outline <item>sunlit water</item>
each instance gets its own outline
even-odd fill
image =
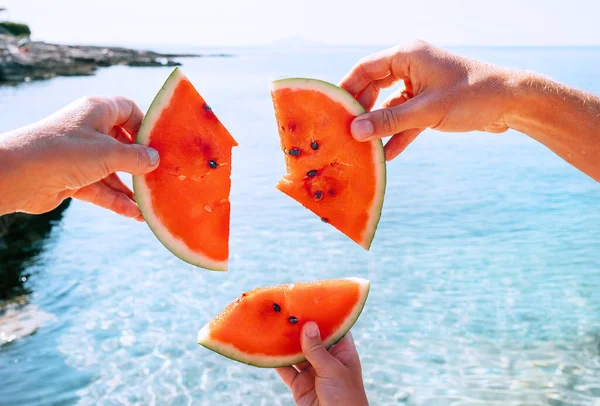
[[[146,404],[266,405],[291,404],[291,396],[273,371],[248,367],[220,357],[195,344],[196,331],[237,295],[256,286],[357,275],[372,280],[372,290],[364,312],[353,331],[362,360],[367,392],[372,404],[449,405],[594,405],[600,398],[600,186],[521,134],[424,134],[399,158],[388,165],[388,186],[383,214],[371,252],[366,252],[272,187],[285,170],[267,84],[274,77],[302,75],[337,82],[350,66],[372,49],[327,49],[285,53],[241,49],[237,58],[186,60],[183,68],[241,145],[234,150],[230,273],[221,274],[195,269],[169,254],[145,226],[77,201],[72,204],[47,240],[45,250],[27,263],[29,304],[47,316],[36,333],[0,347],[0,405],[87,405]],[[170,70],[156,69],[111,68],[87,78],[64,78],[0,90],[0,131],[35,121],[80,96],[91,94],[121,94],[134,98],[145,110]],[[600,93],[600,51],[596,49],[462,49],[463,53],[500,64],[538,70],[572,85]]]

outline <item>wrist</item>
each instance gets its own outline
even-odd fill
[[[505,124],[510,128],[532,136],[531,129],[537,126],[544,113],[550,110],[548,94],[548,89],[552,88],[555,84],[549,80],[539,75],[533,73],[516,71],[508,71],[506,85],[510,95],[504,116]]]

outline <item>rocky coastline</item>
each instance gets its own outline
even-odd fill
[[[180,65],[176,58],[205,57],[227,57],[232,55],[224,54],[201,55],[195,54],[164,54],[155,52],[116,47],[63,45],[37,41],[31,41],[16,37],[0,34],[0,85],[13,85],[25,82],[48,79],[59,76],[82,76],[93,75],[99,68],[120,65],[138,67],[155,67],[176,66]]]

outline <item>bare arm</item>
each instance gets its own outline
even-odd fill
[[[507,115],[507,123],[509,127],[524,133],[543,144],[572,165],[597,181],[600,181],[600,98],[596,96],[577,90],[571,89],[565,86],[535,75],[524,75],[517,81],[515,102]]]
[[[417,42],[409,46],[393,48],[365,58],[358,63],[341,82],[341,86],[355,96],[368,111],[372,108],[381,89],[389,87],[400,81],[405,85],[384,102],[382,108],[360,116],[352,124],[353,135],[358,141],[392,136],[385,146],[387,159],[391,160],[398,155],[426,128],[449,132],[464,132],[477,130],[500,133],[512,128],[524,133],[543,144],[574,166],[594,179],[600,182],[600,97],[572,89],[535,74],[504,69],[462,57],[421,42]]]

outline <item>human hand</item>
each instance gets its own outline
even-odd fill
[[[407,46],[395,47],[364,58],[353,68],[339,85],[350,93],[369,111],[373,108],[381,89],[390,87],[401,80],[406,87],[394,93],[383,103],[382,108],[360,116],[353,121],[351,128],[354,138],[363,141],[392,136],[385,146],[386,159],[391,160],[399,154],[426,128],[449,132],[464,132],[478,130],[499,133],[507,130],[506,117],[509,111],[512,88],[510,82],[517,74],[444,51],[426,43],[419,41]]]
[[[35,124],[0,136],[0,215],[17,211],[35,214],[44,213],[58,206],[64,199],[71,197],[90,202],[124,216],[143,220],[131,190],[119,178],[115,172],[122,171],[137,175],[148,173],[158,166],[159,158],[157,150],[133,143],[143,118],[143,114],[133,101],[120,97],[83,98],[49,117]]]
[[[326,406],[330,405],[359,406],[368,405],[368,401],[365,393],[359,357],[350,332],[328,351],[321,340],[318,326],[313,322],[307,322],[303,328],[301,336],[302,349],[308,361],[299,365],[275,369],[286,385],[291,389],[295,401],[298,406]]]

